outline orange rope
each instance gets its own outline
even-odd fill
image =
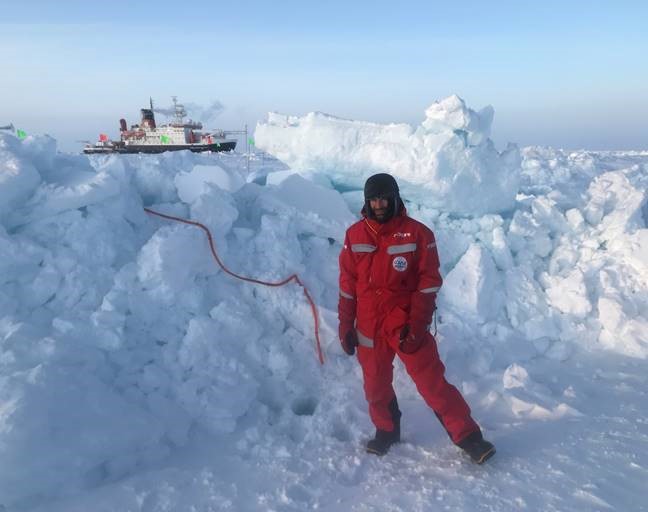
[[[179,222],[197,227],[203,230],[207,237],[212,254],[217,263],[224,272],[238,279],[257,284],[273,287],[277,287],[282,286],[294,280],[297,284],[303,288],[305,296],[310,304],[314,320],[315,335],[317,352],[320,363],[324,365],[324,360],[319,337],[319,321],[316,306],[309,292],[300,279],[297,274],[293,274],[287,278],[279,282],[269,282],[242,276],[231,271],[226,267],[220,259],[217,253],[211,232],[206,226],[198,222],[160,213],[145,207],[144,210],[148,213],[165,219]]]

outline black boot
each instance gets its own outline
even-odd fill
[[[397,430],[391,431],[386,431],[378,429],[377,428],[375,437],[366,444],[366,452],[381,456],[386,454],[392,445],[400,441],[400,434]]]
[[[389,403],[389,408],[394,426],[393,431],[388,431],[377,429],[374,439],[370,440],[367,444],[366,449],[367,452],[381,456],[386,454],[391,446],[396,443],[400,442],[400,419],[401,415],[396,398],[396,397]]]
[[[472,433],[460,442],[457,445],[466,452],[475,463],[482,464],[496,453],[495,448],[493,444],[483,439],[481,431],[477,431]]]

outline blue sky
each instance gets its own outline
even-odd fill
[[[63,150],[76,150],[78,139],[95,139],[100,130],[116,136],[119,117],[135,122],[151,95],[160,106],[167,106],[175,93],[182,100],[206,105],[218,99],[226,107],[215,125],[233,130],[247,123],[252,127],[271,110],[298,115],[317,110],[352,119],[419,124],[429,103],[455,92],[475,110],[491,103],[496,110],[492,136],[500,149],[509,141],[522,145],[537,144],[574,149],[648,149],[648,2],[521,2],[359,2],[331,0],[327,2],[183,2],[160,0],[155,2],[15,1],[0,0],[0,125],[10,121],[29,132],[54,134]]]

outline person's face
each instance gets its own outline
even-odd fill
[[[373,198],[369,200],[369,203],[374,215],[379,222],[385,219],[387,212],[388,203],[388,199],[384,198]]]

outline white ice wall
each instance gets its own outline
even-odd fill
[[[489,106],[478,113],[467,107],[459,96],[452,96],[431,105],[425,112],[426,117],[420,126],[414,128],[404,124],[392,124],[386,125],[341,119],[323,113],[312,113],[299,117],[270,113],[266,121],[258,124],[255,133],[256,145],[297,170],[316,170],[328,174],[336,181],[360,185],[369,175],[378,172],[388,172],[419,189],[428,206],[455,213],[480,215],[485,213],[505,211],[513,207],[519,186],[520,166],[519,152],[514,145],[499,153],[489,138],[494,110]]]

